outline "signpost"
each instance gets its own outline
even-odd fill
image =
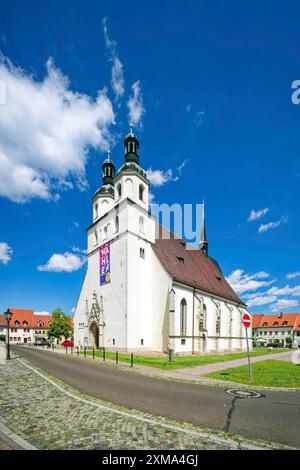
[[[248,359],[249,373],[250,377],[250,381],[252,381],[252,372],[250,358],[249,342],[248,335],[248,329],[251,325],[251,318],[250,314],[246,313],[244,313],[242,319],[243,324],[245,328],[247,345]]]

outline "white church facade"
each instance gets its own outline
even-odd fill
[[[131,129],[124,141],[125,151],[125,162],[116,175],[109,153],[103,164],[103,183],[93,196],[93,222],[88,228],[88,263],[85,277],[74,314],[74,339],[75,345],[124,351],[166,351],[171,348],[177,353],[202,354],[206,352],[238,351],[246,349],[245,333],[241,318],[247,309],[227,282],[217,263],[209,256],[204,224],[200,229],[202,234],[199,249],[189,249],[186,242],[163,230],[156,222],[154,215],[149,212],[149,182],[139,162],[139,142]]]

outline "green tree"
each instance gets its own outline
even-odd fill
[[[71,318],[64,313],[61,308],[57,307],[52,313],[52,321],[48,329],[48,338],[54,338],[58,339],[63,336],[66,338],[70,337],[72,333],[72,329]]]
[[[285,339],[286,344],[288,347],[292,347],[293,340],[291,336],[287,336]]]

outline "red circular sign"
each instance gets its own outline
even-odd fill
[[[242,318],[243,326],[244,324],[245,328],[249,328],[251,325],[251,318],[250,314],[246,313],[244,313]]]

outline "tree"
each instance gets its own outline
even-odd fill
[[[64,313],[61,308],[57,307],[52,313],[52,321],[48,329],[48,338],[56,338],[58,339],[63,336],[66,338],[70,337],[72,333],[72,329],[71,318]]]
[[[292,346],[293,340],[291,336],[287,336],[285,339],[285,340],[287,347],[291,348]]]

